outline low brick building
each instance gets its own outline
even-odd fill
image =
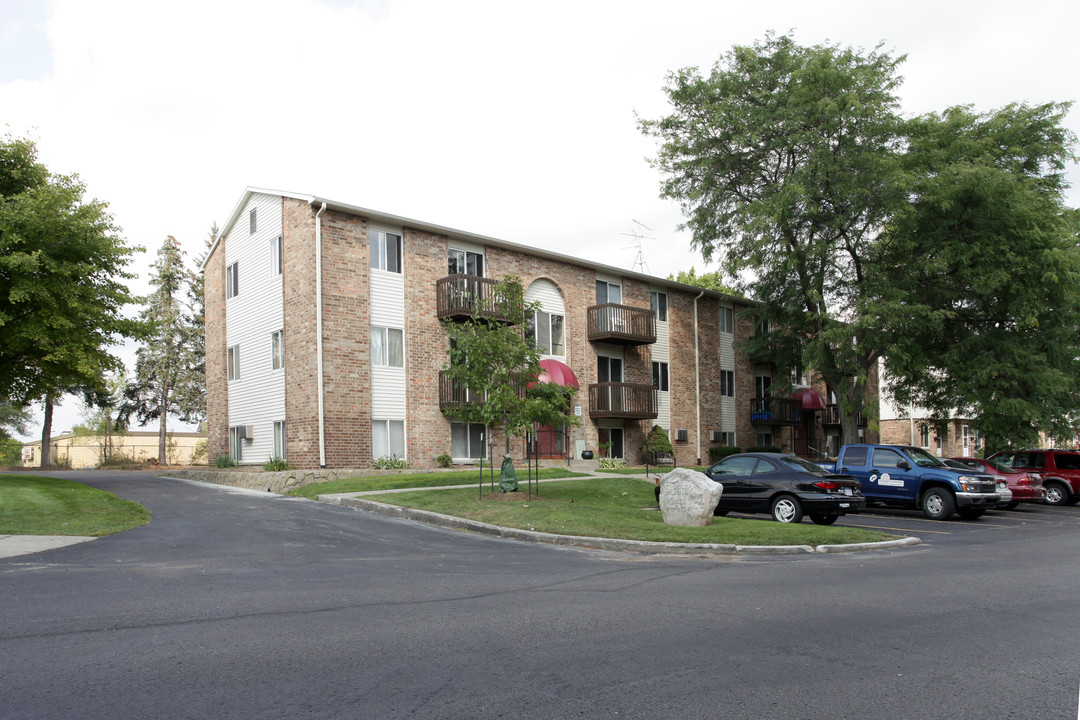
[[[543,454],[561,459],[610,445],[610,455],[639,463],[644,436],[655,423],[669,431],[679,465],[706,462],[712,445],[775,445],[808,455],[830,430],[821,394],[806,386],[801,398],[781,397],[792,387],[787,371],[752,363],[737,347],[753,330],[748,300],[517,244],[308,195],[248,188],[226,222],[205,263],[207,407],[210,459],[226,454],[243,464],[263,463],[270,457],[285,457],[297,467],[363,467],[393,454],[416,466],[430,466],[445,452],[461,463],[485,456],[488,430],[455,422],[442,413],[460,391],[440,381],[450,343],[440,321],[465,317],[490,284],[510,273],[521,278],[528,300],[541,303],[532,331],[547,366],[579,386],[574,405],[582,425],[558,430],[539,444]],[[522,441],[514,439],[514,456],[524,455]]]

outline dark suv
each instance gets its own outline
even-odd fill
[[[1032,449],[1014,452],[1008,451],[994,454],[989,458],[1017,470],[1035,471],[1041,475],[1046,492],[1046,503],[1053,505],[1071,505],[1080,501],[1080,452],[1065,450]]]

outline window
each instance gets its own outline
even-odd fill
[[[405,458],[404,420],[372,420],[373,458],[390,457]]]
[[[720,332],[723,333],[734,334],[734,320],[733,309],[729,307],[720,307]]]
[[[453,458],[471,459],[486,458],[486,450],[485,443],[486,437],[484,425],[479,423],[469,423],[451,422],[451,453]]]
[[[227,348],[227,372],[228,380],[238,380],[240,376],[240,364],[239,345]]]
[[[484,256],[480,253],[473,252],[452,248],[448,250],[448,264],[449,274],[466,274],[481,277],[484,275]]]
[[[924,448],[929,448],[930,446],[929,425],[924,423],[920,427],[920,446]]]
[[[962,425],[961,431],[962,439],[962,453],[964,457],[970,455],[970,427],[967,425]]]
[[[734,397],[735,393],[735,388],[734,371],[730,370],[721,370],[720,374],[721,382],[721,396],[726,397]]]
[[[249,234],[255,234],[257,227],[257,218],[256,209],[252,208],[249,212]]]
[[[618,304],[622,302],[620,285],[601,280],[596,280],[596,287],[597,304],[614,303]]]
[[[371,346],[372,350],[372,364],[379,366],[403,367],[403,333],[402,329],[373,326]]]
[[[791,371],[791,384],[798,386],[810,386],[809,378],[809,374],[804,368],[793,368]]]
[[[757,432],[756,437],[757,445],[761,447],[769,447],[773,446],[773,436],[771,432]]]
[[[623,380],[623,361],[619,358],[598,355],[598,382],[603,383],[608,382],[621,383]]]
[[[651,306],[657,321],[667,321],[667,314],[668,300],[666,292],[655,291],[651,291]]]
[[[270,267],[272,276],[282,274],[282,248],[283,240],[282,236],[278,236],[269,242],[270,255]]]
[[[234,426],[229,428],[229,453],[232,460],[239,463],[242,459],[242,441],[244,437],[244,430],[243,426]]]
[[[844,465],[855,467],[865,467],[868,454],[868,448],[864,447],[850,447],[845,451],[844,458]]]
[[[271,333],[271,343],[272,369],[276,370],[284,368],[283,330],[278,330]]]
[[[274,421],[273,426],[274,458],[286,459],[285,426],[285,421]]]
[[[602,427],[598,429],[598,445],[600,448],[600,457],[615,458],[620,458],[624,457],[624,434],[622,428],[606,428]]]
[[[231,298],[238,295],[238,263],[234,263],[226,267],[226,299]]]
[[[761,375],[755,377],[755,385],[756,397],[762,398],[767,397],[771,397],[771,376],[759,376]]]
[[[898,452],[883,448],[873,448],[872,465],[876,468],[898,468],[901,457]]]
[[[669,391],[669,377],[668,379],[669,365],[667,362],[653,362],[652,367],[654,388],[661,391]]]
[[[565,356],[564,319],[563,315],[538,311],[532,319],[529,331],[533,338],[535,345],[543,355],[560,356]]]
[[[370,252],[370,264],[371,268],[390,272],[401,273],[401,265],[402,239],[400,235],[378,230],[370,230],[369,234]]]

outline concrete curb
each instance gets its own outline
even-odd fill
[[[889,549],[921,544],[921,538],[911,537],[873,543],[861,543],[846,545],[749,546],[703,543],[683,543],[643,541],[554,534],[499,526],[437,513],[378,502],[357,497],[353,494],[318,495],[320,501],[453,529],[489,534],[494,536],[524,541],[610,550],[639,552],[652,554],[711,555],[774,555],[817,554]]]
[[[87,536],[57,536],[35,535],[0,535],[0,558],[12,557],[45,551],[98,539],[97,537]]]

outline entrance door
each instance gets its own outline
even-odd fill
[[[812,444],[811,440],[814,427],[814,417],[815,413],[812,411],[803,411],[801,423],[793,427],[793,451],[795,455],[802,457],[808,457],[811,451],[810,448]]]
[[[600,457],[617,458],[624,458],[623,437],[623,428],[612,428],[602,427],[598,429],[598,443],[600,447]],[[611,443],[610,448],[606,448],[607,442]]]

